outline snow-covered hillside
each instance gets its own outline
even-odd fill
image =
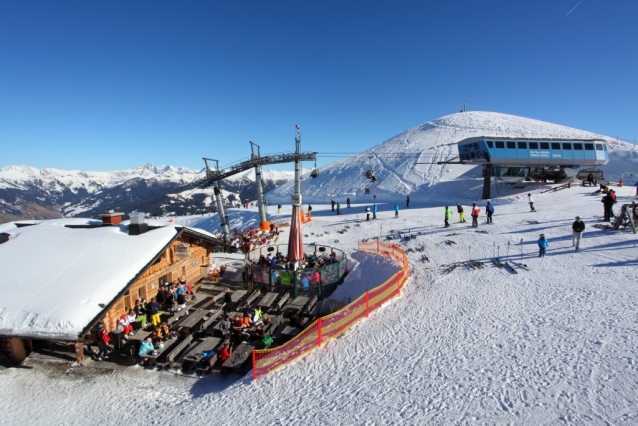
[[[417,236],[404,245],[409,258],[411,277],[401,295],[339,337],[304,357],[260,379],[216,376],[187,377],[135,367],[114,371],[70,366],[69,362],[46,364],[28,360],[33,369],[0,370],[2,424],[84,424],[91,418],[106,424],[232,424],[258,421],[264,424],[490,424],[637,424],[638,418],[638,299],[637,236],[629,231],[608,231],[593,227],[601,223],[602,204],[591,188],[574,186],[559,192],[536,195],[536,213],[530,212],[524,196],[495,201],[494,225],[486,225],[482,212],[478,230],[459,222],[455,211],[450,229],[444,229],[442,207],[400,209],[400,218],[395,219],[391,204],[380,204],[379,219],[365,222],[362,203],[335,215],[328,205],[314,205],[312,222],[304,226],[305,243],[331,244],[347,251],[352,271],[335,297],[351,299],[388,278],[398,266],[379,257],[355,252],[359,240],[406,232]],[[232,227],[244,228],[258,224],[257,209],[229,209]],[[580,251],[571,248],[571,225],[576,215],[582,216],[587,226]],[[177,218],[177,223],[213,230],[218,227],[217,215]],[[516,274],[499,268],[490,261],[496,254],[527,266],[513,265]],[[446,274],[445,265],[470,259],[485,263],[481,270],[461,266]],[[538,258],[536,241],[540,232],[548,236],[549,248],[546,258]],[[620,204],[634,201],[635,187],[616,188]],[[273,220],[289,219],[292,209],[286,204],[281,214],[271,211]],[[441,200],[453,204],[453,198]]]
[[[303,192],[305,202],[324,203],[334,198],[343,203],[346,197],[358,202],[371,202],[376,194],[376,201],[392,201],[407,195],[415,199],[441,201],[450,190],[462,195],[464,201],[475,199],[480,195],[480,168],[455,164],[439,165],[430,163],[451,159],[458,155],[456,143],[469,137],[498,135],[511,137],[602,138],[607,141],[613,162],[603,168],[608,178],[618,181],[622,172],[638,174],[638,151],[631,145],[589,132],[547,122],[500,113],[478,111],[451,114],[412,128],[366,151],[322,167],[318,178],[312,180],[308,175],[304,175]],[[276,201],[289,202],[293,183],[288,183],[271,192],[269,198]],[[372,185],[363,175],[370,165],[379,181]],[[364,188],[370,188],[371,194],[365,195]]]

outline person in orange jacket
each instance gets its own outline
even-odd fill
[[[473,203],[472,206],[472,210],[471,214],[472,218],[472,227],[478,227],[478,217],[480,213],[480,208],[475,204],[477,203]]]

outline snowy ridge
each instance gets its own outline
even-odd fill
[[[469,137],[498,135],[507,137],[602,138],[608,143],[611,156],[624,156],[629,162],[624,170],[638,171],[638,153],[632,145],[590,132],[528,118],[499,113],[479,111],[451,114],[410,129],[384,142],[356,155],[342,159],[321,168],[318,179],[310,179],[306,173],[303,184],[303,195],[306,202],[328,202],[332,197],[343,203],[345,197],[350,197],[352,201],[371,202],[373,198],[364,194],[365,188],[369,188],[378,201],[392,202],[397,200],[398,196],[414,195],[423,199],[434,199],[444,197],[453,187],[457,194],[460,188],[464,194],[481,183],[475,182],[480,176],[480,168],[455,164],[437,165],[433,162],[449,160],[458,155],[456,143]],[[288,202],[292,187],[292,181],[269,193],[269,199]],[[370,165],[379,181],[375,184],[370,183],[363,175]],[[611,178],[620,179],[620,171],[617,166],[605,168]],[[477,195],[471,194],[468,199],[475,199]]]

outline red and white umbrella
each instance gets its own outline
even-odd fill
[[[303,248],[302,229],[302,225],[300,217],[300,206],[293,206],[289,238],[288,247],[288,260],[291,262],[296,262],[303,259],[304,255]]]

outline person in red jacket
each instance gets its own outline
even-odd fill
[[[228,342],[226,342],[220,350],[218,356],[219,361],[220,359],[220,363],[224,363],[231,356],[232,352],[230,346]]]
[[[98,324],[97,328],[98,332],[98,339],[97,337],[98,343],[99,351],[97,355],[97,361],[101,361],[104,359],[108,359],[108,350],[111,339],[103,325],[104,324]]]
[[[478,217],[480,213],[480,208],[475,204],[477,203],[473,203],[472,206],[471,217],[472,215],[472,227],[478,227]]]

